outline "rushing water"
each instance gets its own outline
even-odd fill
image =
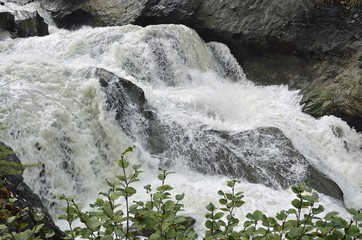
[[[0,118],[9,128],[0,135],[0,140],[12,147],[23,162],[41,162],[43,167],[28,170],[25,175],[26,182],[52,206],[57,207],[56,196],[63,193],[78,196],[79,201],[86,202],[95,197],[98,192],[105,187],[104,180],[113,178],[119,170],[113,166],[121,152],[129,146],[135,146],[135,152],[128,156],[132,162],[140,162],[147,171],[141,178],[140,188],[147,183],[156,184],[157,167],[163,155],[149,152],[144,142],[148,138],[153,138],[142,131],[143,120],[132,122],[130,126],[131,137],[124,133],[115,119],[115,113],[107,110],[106,96],[92,70],[96,67],[106,69],[131,81],[143,89],[149,105],[157,114],[163,125],[169,126],[172,134],[181,134],[177,129],[183,129],[182,134],[191,138],[201,129],[224,131],[235,133],[260,127],[278,127],[290,139],[297,150],[303,154],[310,163],[333,179],[343,189],[346,205],[361,208],[362,196],[362,137],[341,120],[332,116],[315,119],[303,113],[299,104],[301,97],[297,91],[289,91],[287,86],[277,86],[259,87],[249,82],[225,45],[218,43],[204,43],[192,29],[178,25],[159,25],[144,28],[133,26],[98,28],[83,28],[73,32],[62,30],[45,37],[0,41]],[[185,192],[186,213],[201,221],[205,211],[204,207],[209,201],[217,202],[217,189],[224,189],[227,176],[213,176],[200,174],[187,166],[188,157],[181,154],[188,149],[180,142],[174,142],[180,153],[175,156],[173,167],[177,173],[170,176],[170,184],[174,186],[177,193]],[[241,179],[239,190],[244,191],[246,203],[242,213],[260,209],[271,215],[287,207],[293,196],[289,190],[272,189],[260,184],[252,184]],[[322,195],[322,202],[331,210],[343,211],[342,205],[331,198]],[[145,193],[140,189],[140,198],[146,198]]]

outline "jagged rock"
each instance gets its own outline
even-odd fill
[[[21,223],[27,223],[28,225],[24,230],[31,228],[40,223],[34,220],[38,218],[34,215],[44,215],[44,218],[39,222],[44,223],[45,227],[54,231],[55,235],[50,239],[62,239],[65,235],[55,224],[48,211],[44,206],[39,196],[37,195],[24,183],[22,175],[8,175],[0,177],[3,182],[3,184],[12,194],[16,200],[14,204],[15,204],[16,208],[23,209],[28,207],[29,211],[26,211],[18,221],[21,221]],[[7,155],[1,159],[14,163],[21,164],[20,160],[14,153]],[[12,151],[12,149],[7,147],[4,143],[0,142],[0,146],[9,150]]]
[[[164,129],[156,115],[152,109],[150,109],[145,98],[143,90],[131,82],[125,79],[119,77],[113,73],[103,69],[99,68],[95,70],[95,75],[99,80],[103,90],[105,92],[107,100],[108,110],[115,113],[115,117],[124,132],[131,137],[135,137],[134,134],[138,132],[140,134],[138,135],[151,136],[153,137],[147,138],[147,147],[150,151],[150,152],[155,154],[162,153],[165,149]],[[143,130],[138,126],[144,126]]]
[[[289,139],[277,128],[261,128],[233,134],[225,132],[206,130],[193,131],[193,134],[185,134],[177,130],[172,130],[168,140],[169,146],[164,158],[164,164],[167,166],[175,164],[179,161],[184,160],[185,156],[189,166],[205,174],[219,174],[228,176],[234,178],[242,178],[252,183],[259,183],[276,188],[287,188],[295,184],[304,183],[320,192],[341,200],[343,200],[343,194],[337,184],[314,168],[293,146]]]
[[[0,23],[1,35],[4,35],[4,31],[8,32],[10,37],[21,37],[40,36],[44,36],[49,34],[48,27],[43,18],[39,15],[37,11],[33,12],[23,11],[15,11],[5,5],[5,6],[0,8]],[[0,37],[3,38],[5,37]]]
[[[48,29],[48,25],[45,23],[43,18],[37,13],[39,12],[16,11],[15,14],[15,27],[16,33],[18,37],[42,36],[48,35],[49,33]]]
[[[0,28],[6,31],[13,32],[15,31],[15,16],[12,14],[8,12],[0,12]]]
[[[143,90],[134,84],[130,81],[123,78],[118,77],[113,73],[101,68],[97,68],[95,74],[99,79],[100,83],[102,87],[108,89],[109,95],[107,95],[108,99],[108,104],[116,105],[120,108],[117,108],[117,114],[116,118],[119,119],[124,112],[126,111],[127,105],[132,104],[139,110],[143,112],[145,103],[146,102]],[[119,95],[115,96],[112,96],[113,93]]]

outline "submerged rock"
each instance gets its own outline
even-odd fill
[[[253,183],[258,183],[275,188],[287,188],[296,184],[305,184],[318,191],[343,201],[343,193],[337,184],[314,168],[305,158],[304,156],[295,149],[289,139],[277,128],[269,128],[261,128],[233,134],[225,132],[206,130],[201,129],[196,133],[190,134],[178,132],[177,136],[168,136],[169,149],[165,155],[165,166],[176,165],[178,161],[186,160],[189,166],[205,174],[219,174],[235,178],[241,178]]]
[[[45,226],[45,231],[48,229],[54,231],[55,235],[50,239],[62,239],[65,235],[55,224],[52,218],[43,204],[40,197],[37,195],[24,183],[22,175],[7,175],[0,178],[4,182],[3,184],[7,190],[11,193],[16,200],[14,203],[14,206],[19,209],[29,208],[29,210],[24,212],[21,218],[17,220],[19,224],[24,223],[28,224],[24,229],[24,231],[29,228],[32,228],[42,222]],[[14,163],[21,164],[20,159],[13,153],[8,155],[0,159]],[[8,150],[12,151],[12,149],[7,147],[4,143],[0,142],[0,147],[6,148]],[[37,221],[40,215],[44,216],[41,221]]]

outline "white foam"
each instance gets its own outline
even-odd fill
[[[41,169],[33,169],[24,176],[31,187],[49,201],[54,201],[54,195],[65,193],[69,195],[75,194],[84,202],[94,197],[97,192],[104,187],[104,180],[115,176],[117,169],[112,165],[123,150],[130,145],[138,146],[137,154],[133,155],[132,161],[140,161],[149,172],[140,184],[155,182],[154,168],[159,160],[143,150],[141,143],[132,141],[122,133],[112,115],[106,109],[105,97],[97,81],[89,73],[90,67],[102,67],[130,80],[142,87],[151,106],[155,108],[164,122],[176,122],[184,127],[201,126],[211,129],[237,132],[264,126],[274,126],[280,128],[293,143],[297,150],[304,154],[311,163],[338,183],[344,192],[347,206],[361,207],[362,197],[362,180],[358,169],[362,169],[361,136],[339,119],[330,116],[317,120],[301,112],[300,98],[297,91],[288,91],[286,86],[257,87],[252,84],[242,74],[238,83],[223,79],[221,71],[215,71],[217,64],[210,50],[193,31],[183,26],[163,25],[144,28],[129,25],[121,27],[95,28],[83,28],[74,32],[62,30],[42,38],[18,39],[0,42],[0,118],[9,128],[0,138],[14,149],[23,162],[42,162],[46,167],[45,177],[41,178]],[[177,169],[177,174],[171,176],[170,181],[177,191],[186,193],[185,205],[187,210],[184,214],[190,214],[201,220],[205,212],[205,203],[217,200],[216,192],[225,185],[226,177],[201,175],[185,168]],[[272,214],[286,207],[293,195],[287,190],[273,190],[262,185],[243,182],[239,188],[246,193],[246,204],[243,213],[252,211],[257,208]],[[322,202],[333,208],[343,211],[340,205],[324,195]],[[340,128],[343,133],[339,138],[332,132]],[[39,179],[46,181],[39,184]]]

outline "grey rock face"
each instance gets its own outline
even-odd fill
[[[98,0],[79,0],[75,1],[63,0],[52,1],[46,0],[39,0],[46,8],[52,12],[58,25],[71,27],[80,24],[95,26],[121,25],[133,23],[143,25],[166,23],[177,23],[184,24],[195,29],[206,41],[220,41],[228,45],[241,64],[249,79],[263,85],[276,84],[286,84],[295,89],[301,89],[304,96],[303,102],[305,106],[304,111],[316,117],[332,114],[342,118],[358,130],[362,131],[361,92],[361,62],[357,59],[361,56],[362,42],[362,11],[361,7],[350,8],[342,4],[318,4],[313,0],[212,0],[208,1],[194,0],[143,0],[139,1],[119,0],[102,1]]]

